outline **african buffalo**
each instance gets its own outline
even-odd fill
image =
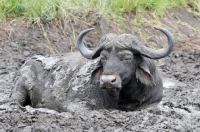
[[[40,107],[53,109],[59,111],[75,110],[85,106],[92,109],[102,108],[106,108],[128,110],[134,110],[159,101],[163,98],[163,86],[161,77],[152,59],[159,59],[165,57],[171,53],[174,43],[174,39],[171,33],[165,29],[156,27],[158,28],[154,28],[161,31],[167,36],[168,42],[167,46],[164,48],[159,50],[155,50],[147,47],[140,42],[137,37],[129,34],[118,35],[111,33],[106,35],[100,39],[99,46],[92,50],[85,47],[82,41],[84,36],[93,29],[88,29],[81,32],[78,37],[77,42],[77,47],[79,52],[68,53],[63,55],[47,56],[34,56],[23,65],[20,71],[20,75],[16,81],[13,96],[18,101],[21,106],[30,105],[37,108]]]

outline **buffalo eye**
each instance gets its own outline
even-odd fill
[[[107,60],[107,56],[105,54],[101,54],[100,56],[100,60],[103,65]]]
[[[130,55],[125,55],[122,60],[127,63],[130,63],[132,61],[133,57]]]
[[[122,51],[118,53],[119,57],[120,60],[125,62],[128,63],[132,61],[133,60],[133,56],[131,52],[129,51],[124,51],[126,50]]]
[[[103,64],[106,62],[107,58],[103,57],[102,57],[100,61],[101,61],[102,65]]]

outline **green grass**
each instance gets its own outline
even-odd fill
[[[19,17],[23,17],[27,18],[32,21],[40,21],[42,17],[48,20],[57,19],[61,19],[67,17],[72,14],[70,12],[74,12],[78,14],[83,13],[88,13],[89,11],[93,11],[98,14],[102,15],[106,17],[116,18],[123,15],[125,13],[130,12],[134,12],[136,15],[144,13],[149,12],[156,15],[162,15],[165,10],[168,9],[178,6],[187,7],[191,11],[199,15],[200,7],[200,0],[0,0],[0,20],[8,18]]]

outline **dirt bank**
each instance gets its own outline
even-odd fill
[[[128,27],[122,30],[115,23],[111,23],[100,17],[90,14],[87,20],[89,24],[85,24],[77,19],[72,19],[71,23],[62,27],[59,23],[53,22],[42,25],[29,26],[23,20],[11,20],[0,23],[0,85],[0,131],[21,131],[25,132],[34,131],[83,131],[90,132],[97,131],[102,132],[113,131],[117,132],[134,131],[189,131],[193,132],[200,131],[200,33],[198,28],[200,27],[200,18],[179,8],[177,8],[172,11],[167,11],[163,17],[156,23],[144,22],[148,19],[153,20],[150,16],[146,16],[147,19],[140,20],[144,23],[141,27],[141,31],[136,32],[133,25],[128,21],[135,16],[128,13],[126,23]],[[92,32],[85,40],[88,47],[94,47],[101,36],[108,32],[121,33],[125,32],[136,35],[145,43],[153,47],[157,48],[161,47],[166,39],[158,32],[154,32],[152,27],[157,24],[163,26],[170,30],[174,34],[176,42],[174,50],[167,58],[156,60],[158,67],[163,75],[164,87],[164,99],[158,104],[153,105],[148,108],[139,111],[129,112],[114,110],[95,110],[95,111],[84,109],[79,111],[73,112],[58,113],[55,111],[44,109],[34,109],[28,106],[24,108],[18,108],[15,104],[9,104],[9,98],[18,69],[24,62],[28,58],[36,54],[44,55],[47,54],[66,53],[76,50],[74,45],[76,37],[80,31],[89,27],[95,27],[96,31]]]

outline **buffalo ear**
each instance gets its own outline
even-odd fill
[[[99,63],[94,70],[91,75],[90,82],[90,83],[95,84],[99,82],[100,80],[100,76],[102,75],[103,69],[102,65]]]
[[[153,77],[151,73],[149,68],[145,62],[143,62],[137,67],[136,72],[136,78],[140,80],[141,83],[152,87],[155,86],[154,78]]]

